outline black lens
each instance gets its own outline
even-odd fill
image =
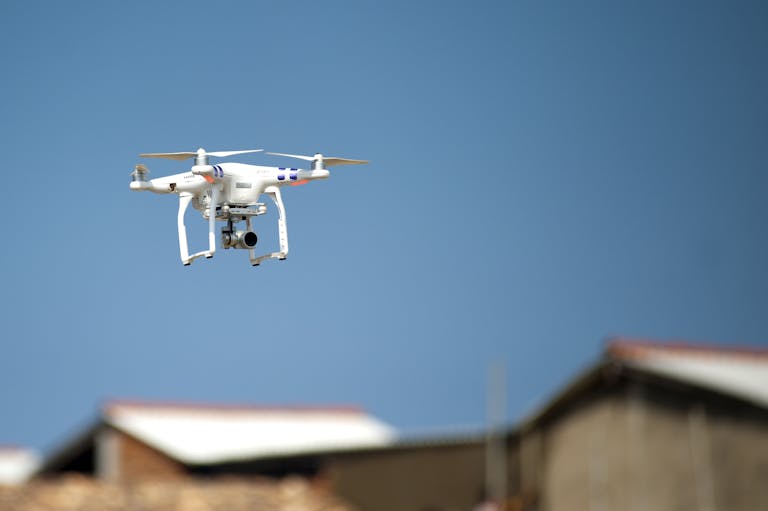
[[[253,232],[249,232],[244,233],[243,239],[244,244],[249,247],[254,247],[257,243],[257,235]]]

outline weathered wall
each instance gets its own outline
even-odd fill
[[[481,496],[484,485],[485,450],[482,441],[470,444],[454,445],[440,445],[380,450],[373,453],[361,453],[335,457],[329,463],[326,472],[334,491],[364,511],[420,511],[424,510],[461,511],[471,510]]]
[[[710,444],[712,478],[714,482],[711,498],[715,501],[715,510],[746,511],[756,509],[768,509],[768,413],[758,410],[730,411],[710,407],[706,412],[706,421]]]
[[[581,395],[554,417],[526,432],[522,440],[521,472],[523,488],[538,494],[537,505],[530,508],[542,511],[616,510],[699,511],[768,509],[768,414],[737,401],[720,398],[709,393],[678,387],[666,387],[648,382],[617,382],[610,388],[598,388]]]
[[[118,458],[112,462],[116,464],[116,476],[107,478],[124,482],[140,481],[149,479],[160,480],[178,479],[185,476],[187,472],[183,465],[167,456],[130,436],[118,431],[114,431],[116,446],[114,453]]]
[[[540,483],[539,501],[540,509],[556,511],[561,510],[626,509],[626,487],[622,484],[626,479],[626,429],[624,423],[626,409],[621,399],[610,393],[601,393],[581,400],[573,404],[572,409],[539,432],[539,453],[544,458],[537,470]],[[523,468],[530,473],[535,469]]]

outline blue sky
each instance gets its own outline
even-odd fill
[[[96,2],[80,4],[11,1],[0,4],[0,142],[4,161],[6,227],[3,233],[0,383],[0,442],[51,449],[94,417],[101,401],[115,397],[187,401],[284,404],[357,403],[405,432],[483,425],[487,367],[500,361],[508,367],[508,420],[519,419],[595,358],[610,335],[762,346],[768,341],[768,6],[763,2],[349,2]],[[244,253],[229,250],[185,269],[178,259],[175,197],[129,192],[129,174],[142,152],[192,151],[201,146],[209,150],[260,149],[370,159],[371,165],[333,168],[331,179],[285,191],[291,250],[288,260],[250,268]],[[186,163],[147,159],[153,178],[186,170]],[[277,244],[273,213],[255,225],[266,249]],[[205,224],[196,212],[188,214],[192,242],[204,243]],[[236,157],[237,162],[284,165],[294,162],[261,154]]]

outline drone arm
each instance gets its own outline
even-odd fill
[[[278,230],[280,251],[266,254],[258,257],[254,257],[254,251],[250,249],[249,253],[250,261],[253,266],[257,266],[264,260],[272,258],[276,258],[283,261],[287,256],[288,252],[288,241],[286,217],[285,209],[279,188],[275,186],[270,186],[265,189],[264,193],[270,196],[275,203],[277,207],[279,215],[278,222]],[[250,218],[248,218],[248,227],[250,231]]]

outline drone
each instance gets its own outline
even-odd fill
[[[161,158],[181,161],[195,157],[194,164],[189,171],[164,177],[148,180],[149,169],[143,164],[136,165],[131,177],[130,189],[136,191],[149,191],[160,194],[175,194],[179,196],[179,206],[177,219],[180,254],[183,265],[188,266],[199,257],[212,258],[216,251],[216,221],[227,222],[221,229],[220,242],[224,249],[230,248],[248,250],[251,266],[258,266],[262,261],[270,259],[286,260],[288,252],[288,238],[285,208],[280,191],[281,187],[300,185],[315,180],[329,178],[330,172],[325,168],[338,165],[365,164],[369,161],[325,156],[319,153],[309,156],[280,153],[265,153],[272,155],[293,158],[311,162],[309,170],[296,168],[263,166],[229,162],[210,165],[209,157],[224,158],[244,154],[262,152],[262,149],[208,152],[201,148],[194,152],[156,153],[142,153],[140,157]],[[277,207],[279,251],[256,256],[257,234],[253,231],[252,218],[267,213],[267,205],[258,201],[262,194],[269,196]],[[190,203],[208,222],[208,249],[190,255],[184,219],[186,211]],[[245,221],[245,230],[239,230],[236,225]]]

